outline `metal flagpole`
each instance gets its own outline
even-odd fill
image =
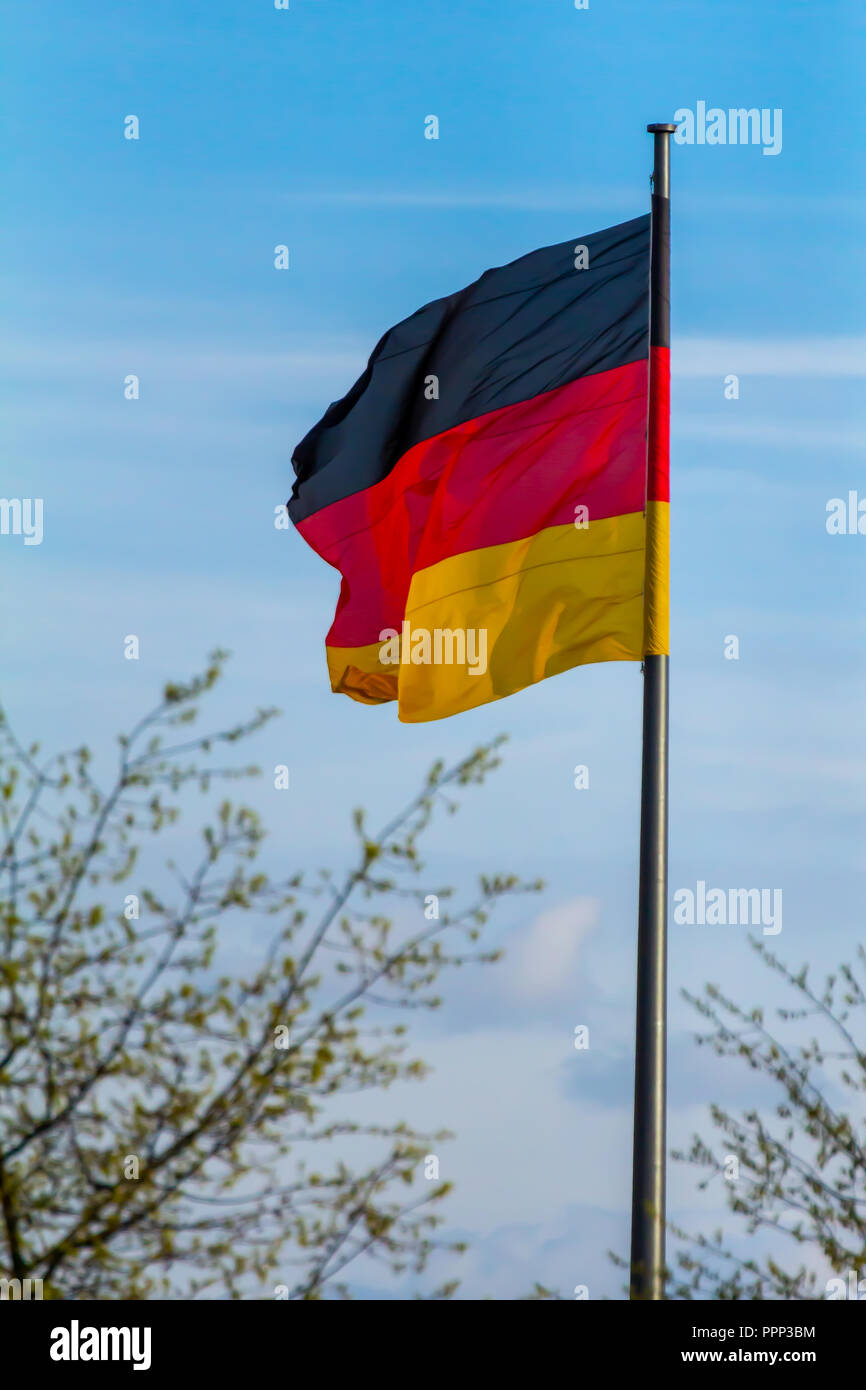
[[[667,927],[668,755],[668,655],[646,655],[644,661],[642,778],[638,915],[638,936],[630,1299],[659,1300],[664,1297],[665,1243]],[[669,200],[670,136],[676,129],[675,124],[659,123],[646,126],[654,138],[650,280],[650,348],[669,348]],[[654,412],[669,407],[656,394],[650,365],[648,440],[655,439]]]

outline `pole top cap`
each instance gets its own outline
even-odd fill
[[[678,128],[675,123],[655,123],[647,125],[646,130],[650,133],[674,133]]]

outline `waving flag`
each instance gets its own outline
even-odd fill
[[[296,478],[288,513],[307,542],[342,575],[341,592],[326,647],[332,689],[369,704],[396,700],[401,721],[436,720],[502,697],[582,663],[640,659],[667,650],[667,449],[663,434],[666,409],[648,429],[650,216],[534,252],[484,274],[466,289],[425,306],[382,336],[359,380],[296,447],[292,460]],[[653,344],[654,394],[667,392],[667,345]],[[645,601],[648,566],[653,576],[651,603]]]

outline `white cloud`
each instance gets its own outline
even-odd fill
[[[307,190],[285,194],[285,201],[291,203],[385,207],[499,208],[519,211],[623,208],[632,217],[649,210],[640,187],[630,184],[589,189],[563,188],[460,189],[455,188]],[[786,196],[774,190],[771,195],[741,193],[722,194],[715,190],[710,194],[679,192],[676,196],[677,208],[703,214],[710,212],[717,216],[720,208],[739,213],[778,216],[783,213],[794,212],[801,216],[807,211],[826,216],[829,211],[857,218],[866,215],[866,198],[854,195],[810,195],[800,192]]]
[[[724,420],[715,415],[687,415],[675,410],[671,425],[672,440],[726,440],[733,443],[760,445],[774,448],[820,450],[823,456],[832,451],[856,451],[859,455],[866,447],[866,432],[863,428],[835,429],[819,421],[782,423],[766,420]],[[768,486],[771,480],[763,479],[763,483]]]
[[[578,897],[539,915],[517,939],[510,939],[503,975],[506,991],[514,997],[526,1000],[548,999],[573,995],[575,974],[583,943],[599,923],[600,903],[592,898]]]
[[[741,376],[807,377],[814,378],[866,376],[866,336],[806,337],[772,340],[687,336],[672,340],[671,359],[673,375],[677,377],[723,376],[731,373]]]
[[[520,211],[557,210],[635,209],[633,216],[640,216],[639,197],[632,188],[600,189],[590,190],[473,190],[444,189],[390,190],[379,191],[360,189],[355,190],[298,192],[286,195],[286,201],[294,203],[380,207],[502,208]]]
[[[128,370],[137,374],[158,373],[173,378],[218,378],[235,380],[240,376],[262,379],[273,377],[294,385],[299,378],[317,378],[338,373],[358,373],[366,363],[372,344],[335,339],[286,351],[239,350],[235,347],[214,347],[211,340],[178,342],[176,337],[127,342],[118,339],[54,341],[17,339],[0,346],[0,364],[16,370],[29,369],[39,372],[41,382],[46,371],[55,370],[77,377],[89,377],[98,372],[105,372],[122,378]]]

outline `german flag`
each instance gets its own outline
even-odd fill
[[[295,448],[292,461],[296,476],[288,513],[308,544],[342,575],[341,592],[326,647],[332,689],[364,703],[398,702],[398,718],[409,723],[437,719],[498,699],[574,666],[667,652],[667,342],[649,343],[650,216],[537,251],[486,273],[465,289],[422,308],[381,337],[362,376]],[[651,355],[655,408],[648,418]]]

